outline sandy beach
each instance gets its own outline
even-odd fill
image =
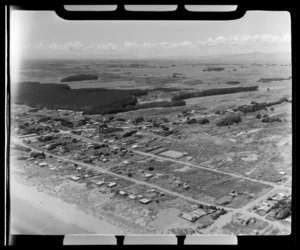
[[[53,235],[78,234],[88,234],[92,233],[122,235],[124,232],[118,228],[91,215],[85,213],[77,208],[76,205],[67,203],[59,199],[42,192],[37,191],[36,187],[26,186],[11,178],[11,185],[10,200],[11,204],[10,215],[10,229],[12,234],[30,234]]]

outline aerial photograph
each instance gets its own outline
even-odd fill
[[[249,11],[240,19],[223,21],[217,20],[199,21],[119,20],[64,20],[53,11],[34,11],[12,10],[10,14],[9,138],[8,148],[9,154],[8,174],[9,186],[9,230],[11,234],[58,235],[73,234],[154,235],[291,235],[292,210],[292,97],[291,32],[291,19],[288,11]]]

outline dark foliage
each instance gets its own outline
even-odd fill
[[[123,131],[123,129],[121,128],[107,128],[102,130],[101,129],[100,133],[105,134],[107,134],[117,132]]]
[[[27,112],[35,112],[39,111],[39,109],[31,109]]]
[[[162,117],[161,120],[162,122],[167,123],[170,121],[165,117]]]
[[[200,124],[205,124],[209,123],[209,120],[205,118],[201,118],[197,121],[199,125]]]
[[[135,124],[136,123],[140,123],[144,121],[144,118],[141,116],[137,117],[134,119]]]
[[[61,80],[61,82],[69,82],[76,81],[91,80],[97,80],[98,78],[98,76],[97,75],[83,74],[78,74],[80,75],[75,75],[67,77]]]
[[[236,108],[232,110],[236,111],[240,111],[244,113],[248,113],[255,112],[260,110],[264,110],[268,107],[286,102],[288,101],[288,99],[284,97],[277,101],[273,102],[265,103],[267,102],[261,103],[253,102],[252,101],[250,105],[245,105],[239,106]]]
[[[53,118],[53,121],[56,121],[61,123],[62,125],[62,126],[66,127],[73,128],[74,124],[72,122],[62,118]]]
[[[185,102],[183,101],[173,101],[169,102],[165,101],[160,101],[162,102],[154,102],[141,104],[135,105],[131,105],[124,107],[101,107],[93,109],[88,110],[83,112],[83,114],[113,114],[123,112],[133,111],[135,110],[152,108],[165,107],[185,106]]]
[[[48,122],[46,121],[51,120],[51,117],[46,117],[48,116],[40,118],[37,122],[39,123],[42,122]]]
[[[282,120],[278,118],[267,117],[265,118],[264,118],[260,121],[264,123],[277,122],[282,122]]]
[[[189,120],[188,119],[187,124],[193,124],[197,123],[197,120],[194,118]]]
[[[120,112],[124,112],[141,109],[161,107],[166,107],[181,106],[185,105],[185,101],[173,101],[169,102],[165,101],[148,103],[137,105],[137,97],[148,94],[147,90],[132,89],[128,90],[110,89],[101,88],[95,89],[71,89],[67,84],[41,84],[37,82],[23,82],[19,84],[19,89],[17,93],[13,93],[12,102],[18,104],[24,104],[35,108],[60,109],[66,109],[70,110],[83,111],[84,114],[112,114]]]
[[[291,209],[287,207],[283,209],[276,214],[276,218],[281,220],[287,218],[291,213]]]
[[[46,157],[46,156],[44,152],[41,152],[41,153],[33,151],[33,152],[30,153],[30,157],[41,159],[47,158]]]
[[[43,136],[38,138],[38,139],[40,142],[44,142],[51,141],[53,138],[53,136],[49,135],[45,136]]]
[[[136,130],[130,130],[132,131],[128,131],[123,134],[123,137],[129,137],[138,131]]]
[[[229,88],[211,89],[206,90],[198,92],[184,93],[177,95],[172,98],[172,101],[175,101],[187,99],[197,97],[202,97],[206,96],[219,95],[235,93],[241,92],[252,91],[256,91],[258,88],[258,86],[252,86],[248,87],[241,87]]]
[[[181,89],[173,87],[169,88],[159,87],[161,88],[157,88],[149,89],[148,92],[156,91],[167,92],[173,92],[180,91]]]
[[[288,77],[290,78],[261,78],[256,82],[268,83],[274,81],[278,81],[289,80],[292,78]]]
[[[222,67],[209,67],[205,69],[202,70],[205,71],[209,71],[207,72],[214,71],[222,71],[226,68]]]
[[[238,81],[227,81],[226,84],[233,85],[237,85],[241,83]]]
[[[96,113],[102,113],[106,109],[110,109],[123,108],[129,105],[135,105],[137,102],[136,96],[145,95],[147,91],[135,89],[133,90],[126,90],[106,89],[102,88],[96,89],[71,89],[67,84],[41,84],[37,82],[23,82],[19,84],[19,91],[12,94],[12,101],[17,104],[24,104],[32,107],[54,109],[66,109],[82,111],[96,110]]]
[[[237,123],[241,122],[241,117],[237,114],[232,114],[230,115],[229,115],[217,121],[216,125],[219,126],[229,126],[235,123]]]

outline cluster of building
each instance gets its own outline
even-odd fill
[[[262,201],[258,205],[253,207],[252,210],[254,212],[261,216],[263,216],[267,215],[266,218],[272,220],[283,220],[289,222],[291,221],[291,194],[289,194],[282,192],[280,192],[273,195],[267,199]]]
[[[200,218],[208,215],[214,220],[227,213],[225,209],[221,209],[213,208],[212,207],[203,209],[198,207],[194,210],[190,212],[181,213],[180,216],[181,217],[191,222],[195,222],[196,221]]]

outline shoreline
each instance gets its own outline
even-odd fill
[[[84,212],[76,207],[76,205],[67,203],[56,197],[51,196],[45,193],[37,191],[37,187],[27,186],[18,182],[12,177],[10,180],[10,209],[9,213],[10,219],[10,234],[29,234],[52,235],[79,234],[105,234],[122,235],[125,233],[121,229]]]

